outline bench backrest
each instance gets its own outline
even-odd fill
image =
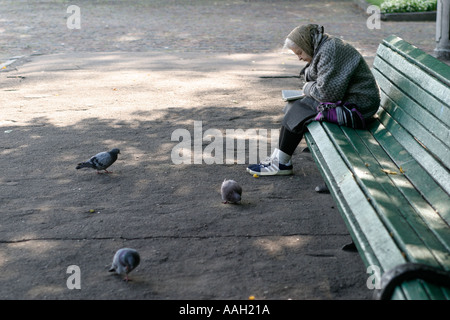
[[[377,115],[379,120],[396,139],[409,151],[411,156],[429,173],[446,193],[450,194],[450,88],[450,67],[442,62],[395,36],[389,36],[379,46],[372,70],[380,88],[381,98],[381,106]]]

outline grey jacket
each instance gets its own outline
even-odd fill
[[[353,103],[357,105],[359,110],[366,119],[374,115],[378,109],[380,102],[379,88],[370,69],[362,56],[354,47],[338,38],[331,37],[327,37],[318,47],[311,62],[301,72],[305,77],[306,83],[303,88],[304,94],[311,97],[320,102],[335,102],[340,101]]]

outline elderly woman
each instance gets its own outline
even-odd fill
[[[323,27],[315,24],[308,24],[294,29],[287,37],[285,41],[285,47],[293,51],[299,59],[308,62],[299,75],[307,81],[303,87],[303,98],[288,103],[284,109],[285,115],[282,122],[278,147],[269,158],[259,164],[250,165],[247,169],[250,174],[267,175],[289,175],[293,173],[291,157],[307,129],[306,125],[312,121],[326,121],[359,129],[365,128],[365,122],[375,114],[380,102],[379,90],[375,80],[367,64],[361,55],[354,47],[338,38],[333,37],[325,33]]]

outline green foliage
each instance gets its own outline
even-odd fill
[[[388,13],[414,12],[429,11],[433,11],[437,9],[437,0],[386,0],[380,5],[381,12]]]
[[[367,3],[374,5],[380,6],[384,1],[385,0],[366,0]]]

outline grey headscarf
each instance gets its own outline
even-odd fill
[[[317,52],[323,42],[328,36],[327,34],[324,34],[324,27],[320,25],[314,24],[309,24],[307,25],[299,26],[294,29],[287,37],[297,45],[311,57]]]

